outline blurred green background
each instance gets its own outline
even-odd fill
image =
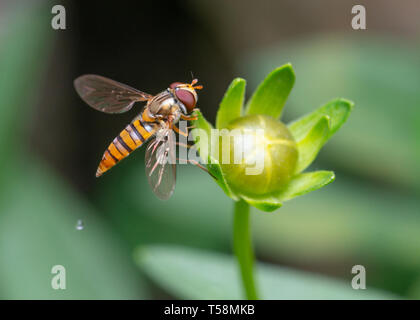
[[[253,232],[258,262],[257,270],[262,298],[340,299],[345,298],[420,298],[420,129],[420,5],[419,1],[359,1],[367,10],[367,30],[352,30],[351,25],[353,2],[328,0],[312,1],[181,1],[57,2],[22,1],[0,1],[0,233],[0,299],[69,299],[242,298],[239,278],[231,252],[232,203],[209,177],[195,167],[179,166],[177,186],[174,196],[167,202],[159,201],[149,188],[144,173],[143,150],[138,151],[100,179],[93,177],[103,150],[140,109],[121,115],[102,114],[90,108],[79,99],[72,85],[73,79],[84,73],[100,74],[152,93],[157,93],[173,81],[189,81],[191,70],[205,87],[200,94],[199,106],[208,119],[214,121],[218,104],[231,80],[237,76],[248,79],[248,96],[266,74],[279,65],[291,61],[296,72],[296,83],[286,107],[285,121],[289,121],[336,97],[352,99],[356,106],[348,121],[321,153],[313,168],[336,171],[336,181],[326,188],[288,202],[275,213],[252,212]],[[54,290],[51,286],[51,267],[62,264],[66,269],[66,290]],[[51,8],[56,3],[66,7],[66,30],[53,30]],[[366,269],[367,290],[352,290],[353,265],[363,265]],[[84,230],[76,230],[77,220],[83,220]]]

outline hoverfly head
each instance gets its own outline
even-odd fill
[[[192,112],[195,107],[198,100],[198,96],[196,90],[198,90],[203,89],[201,85],[196,86],[195,84],[199,81],[195,79],[190,83],[192,84],[177,82],[175,82],[170,85],[169,88],[174,90],[174,92],[179,101],[184,105],[186,109],[188,114]]]

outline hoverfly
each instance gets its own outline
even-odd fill
[[[175,125],[180,119],[187,120],[193,120],[197,118],[190,115],[195,108],[198,98],[196,90],[202,89],[202,85],[195,85],[199,81],[195,79],[190,83],[174,82],[165,90],[156,95],[151,95],[110,79],[96,75],[82,75],[74,81],[75,90],[85,102],[94,109],[107,113],[122,113],[131,109],[136,102],[147,101],[145,107],[121,133],[113,140],[104,153],[96,172],[96,177],[100,176],[149,140],[145,156],[146,174],[153,191],[161,199],[165,200],[169,199],[175,189],[176,173],[176,154],[173,130],[179,134],[188,135],[188,133],[182,131]],[[200,164],[194,163],[201,168],[205,170]]]

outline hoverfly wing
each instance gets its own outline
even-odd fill
[[[154,96],[140,91],[118,82],[98,75],[83,75],[74,80],[74,84],[76,91],[85,102],[92,107],[97,110],[108,113],[121,113],[130,110],[134,103],[138,101],[145,101],[150,99]]]
[[[145,168],[148,181],[153,191],[157,196],[159,198],[163,200],[168,200],[174,192],[176,180],[176,152],[173,132],[171,130],[167,130],[163,135],[158,134],[157,137],[148,144],[145,157]]]

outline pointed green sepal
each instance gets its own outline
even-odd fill
[[[263,114],[268,115],[276,119],[280,117],[286,101],[293,87],[295,79],[295,75],[291,64],[287,64],[272,71],[258,87],[252,96],[248,104],[247,114]]]
[[[226,128],[229,123],[233,120],[240,117],[242,115],[242,111],[245,95],[246,80],[239,78],[235,78],[232,82],[226,92],[220,105],[217,113],[216,122],[216,128],[221,129]]]
[[[213,128],[211,124],[207,121],[198,109],[194,111],[193,115],[197,116],[197,120],[193,120],[192,123],[196,128],[192,130],[192,134],[195,142],[195,146],[197,149],[210,174],[214,178],[217,183],[227,195],[231,198],[236,201],[239,199],[232,191],[227,182],[217,158],[212,155],[212,151],[219,150],[211,147],[211,138],[212,136],[211,131]],[[207,139],[202,139],[205,137]]]
[[[302,173],[297,175],[293,177],[287,186],[278,196],[278,201],[286,201],[305,194],[319,189],[327,185],[335,180],[335,176],[334,172],[330,171],[316,171],[314,172]]]
[[[354,106],[354,103],[350,101],[345,99],[340,98],[331,101],[325,105],[320,107],[314,111],[289,124],[288,126],[297,142],[304,138],[321,117],[326,116],[330,117],[330,128],[329,133],[327,140],[338,130],[347,119],[352,110]]]
[[[306,169],[313,161],[315,159],[323,145],[324,145],[328,138],[330,129],[329,128],[329,116],[322,116],[317,123],[314,124],[314,125],[300,141],[297,141],[298,153],[298,160],[295,172],[299,173]]]
[[[282,204],[278,199],[271,197],[264,198],[258,199],[254,199],[243,196],[241,196],[247,203],[262,211],[268,212],[272,212],[276,210],[282,206]]]

